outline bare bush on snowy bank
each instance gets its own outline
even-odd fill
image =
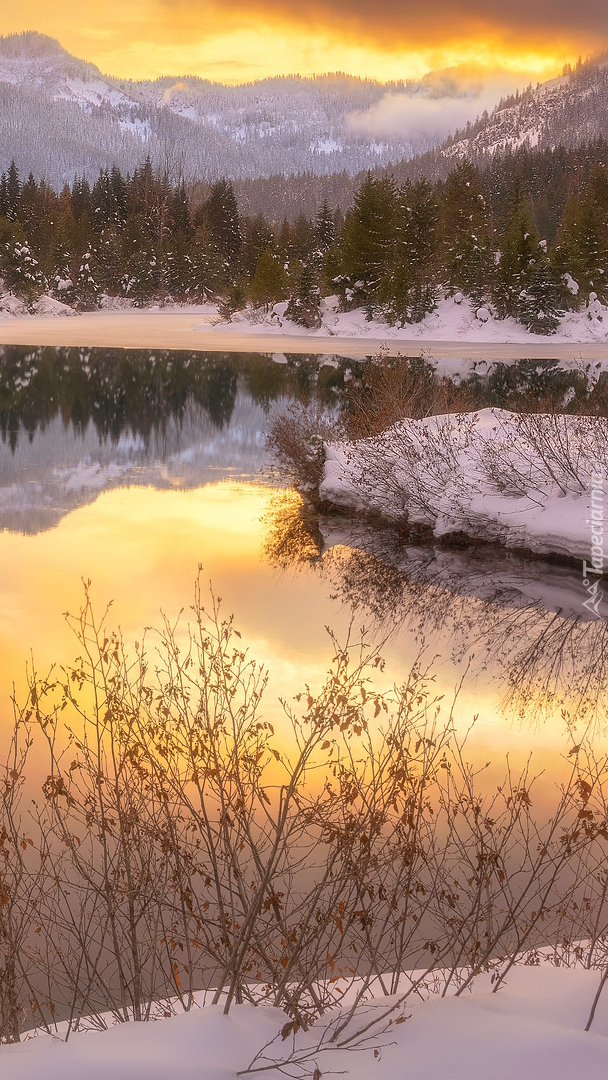
[[[537,413],[514,413],[499,409],[484,409],[477,412],[434,416],[419,420],[402,420],[378,436],[358,441],[326,443],[324,474],[318,490],[321,500],[338,507],[373,514],[399,524],[428,526],[436,536],[463,533],[473,538],[500,542],[507,546],[577,558],[589,557],[592,477],[608,477],[608,421],[604,417]]]
[[[266,678],[215,603],[206,612],[197,589],[191,628],[165,622],[155,638],[128,651],[122,639],[94,617],[88,594],[74,624],[80,656],[76,663],[43,676],[31,669],[27,702],[17,708],[15,729],[0,787],[0,944],[2,1041],[15,1041],[29,1024],[53,1031],[61,1020],[65,1037],[84,1024],[101,1026],[193,1007],[196,989],[207,988],[223,1011],[242,1001],[275,1006],[303,1033],[346,995],[348,1016],[372,994],[400,995],[403,1003],[441,973],[440,992],[462,992],[479,972],[494,972],[497,986],[512,964],[544,944],[590,940],[581,958],[592,967],[606,965],[608,906],[598,869],[604,865],[608,841],[606,761],[596,761],[579,740],[550,815],[533,816],[534,774],[530,764],[517,776],[507,766],[499,786],[486,785],[466,757],[466,744],[433,692],[431,673],[416,665],[404,684],[382,693],[370,677],[383,671],[379,654],[361,642],[333,643],[334,659],[324,685],[316,692],[307,688],[286,711],[287,732],[278,737],[261,711]],[[44,746],[46,758],[34,803],[25,802],[24,783],[33,746],[33,773],[40,772],[39,749]]]

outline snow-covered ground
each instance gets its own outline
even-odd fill
[[[455,372],[453,361],[505,361],[521,359],[557,359],[570,366],[593,362],[608,371],[608,311],[571,313],[564,317],[558,334],[546,337],[531,334],[513,320],[478,319],[467,302],[456,303],[453,298],[441,301],[436,311],[419,324],[398,328],[379,321],[368,321],[362,309],[340,314],[335,297],[324,300],[322,324],[317,330],[307,330],[283,318],[287,302],[277,303],[269,313],[251,311],[237,312],[231,320],[222,320],[215,304],[152,306],[146,309],[134,308],[119,299],[105,301],[103,310],[83,313],[66,321],[54,316],[72,313],[72,309],[48,297],[41,297],[34,314],[25,314],[25,305],[5,295],[0,296],[0,344],[181,349],[211,352],[257,352],[301,354],[330,354],[360,358],[380,354],[424,356],[429,359],[448,362],[445,371]]]
[[[520,343],[547,340],[551,342],[608,342],[608,311],[596,299],[579,312],[569,312],[564,315],[557,333],[547,338],[532,334],[513,318],[497,319],[489,307],[474,308],[461,294],[440,300],[435,311],[427,315],[421,322],[401,327],[388,325],[385,321],[369,320],[362,309],[345,312],[338,311],[338,297],[327,297],[321,303],[321,326],[315,330],[306,330],[285,318],[286,302],[277,303],[266,315],[258,311],[246,310],[235,313],[229,323],[220,320],[214,324],[217,331],[250,332],[320,336],[334,335],[338,337],[383,337],[387,340],[430,341],[455,341]]]
[[[27,305],[23,300],[11,293],[0,292],[0,320],[7,316],[13,317],[36,316],[73,316],[78,313],[71,307],[45,294],[34,302],[32,312],[28,309]]]
[[[496,409],[484,409],[477,413],[401,421],[377,437],[356,443],[327,444],[323,478],[318,491],[323,500],[340,507],[375,514],[389,521],[429,526],[437,537],[458,533],[520,549],[590,561],[595,546],[608,548],[608,454],[608,419],[572,416],[527,416]]]
[[[524,1080],[604,1080],[608,1072],[608,992],[600,1002],[591,1031],[583,1031],[598,983],[598,972],[542,966],[514,968],[498,993],[492,994],[487,981],[479,980],[474,991],[459,998],[410,999],[404,1011],[406,1022],[392,1025],[373,1047],[359,1051],[322,1051],[303,1073],[286,1074],[319,1077],[339,1074],[353,1080],[511,1080],[514,1076]],[[73,1034],[67,1044],[46,1034],[0,1049],[0,1070],[3,1080],[82,1080],[166,1080],[174,1075],[182,1080],[231,1080],[250,1063],[262,1046],[277,1036],[286,1018],[271,1007],[235,1006],[227,1018],[211,1006],[150,1024],[124,1024],[105,1031]],[[279,1039],[274,1052],[287,1054],[292,1041]],[[304,1039],[318,1041],[319,1028],[313,1027]],[[263,1077],[283,1075],[275,1070],[254,1074]],[[386,1007],[386,999],[377,1003],[379,1009]]]

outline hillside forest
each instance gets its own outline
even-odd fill
[[[608,146],[601,138],[581,148],[509,153],[483,171],[466,159],[457,163],[445,180],[397,180],[391,172],[365,174],[345,213],[323,200],[312,217],[304,213],[278,223],[243,211],[231,182],[224,178],[208,186],[173,184],[147,161],[126,177],[116,168],[102,172],[92,186],[83,177],[58,192],[31,175],[23,182],[14,163],[0,178],[0,272],[5,288],[31,305],[44,292],[80,310],[96,309],[115,297],[139,306],[171,302],[217,302],[225,317],[247,305],[268,310],[276,301],[289,300],[286,316],[307,328],[320,325],[320,296],[337,294],[342,310],[361,307],[372,317],[400,325],[421,321],[443,294],[468,297],[476,309],[490,308],[498,318],[512,316],[534,333],[554,333],[565,310],[608,300]]]

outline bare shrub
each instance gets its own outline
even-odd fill
[[[330,410],[315,402],[307,405],[293,403],[286,407],[279,409],[273,414],[266,439],[266,444],[282,476],[288,479],[301,490],[308,493],[316,492],[322,476],[324,458],[323,443],[333,441],[343,433],[343,425],[338,413]]]
[[[598,461],[608,470],[608,422],[605,418],[586,415],[573,417],[555,413],[509,413],[505,414],[497,413],[496,435],[481,447],[477,457],[478,466],[498,492],[522,496],[534,489],[541,492],[556,489],[564,495],[570,492],[582,493],[589,488],[590,478]]]
[[[22,821],[22,799],[25,771],[30,745],[30,736],[20,717],[16,716],[14,729],[6,759],[0,769],[0,1042],[18,1042],[25,1014],[25,1002],[24,990],[27,980],[24,947],[30,923],[34,916],[36,875],[32,873],[27,860],[28,850],[33,843]]]
[[[382,356],[368,363],[362,374],[362,381],[347,392],[347,427],[349,439],[364,439],[378,434],[405,418],[419,419],[432,415],[471,411],[479,406],[479,396],[471,385],[459,384],[448,378],[438,379],[433,365],[421,358],[391,357]]]
[[[534,776],[530,765],[492,788],[466,759],[466,743],[433,690],[432,673],[418,660],[403,685],[381,692],[382,659],[364,640],[332,641],[334,661],[320,690],[305,689],[285,710],[286,729],[279,737],[261,712],[267,674],[248,654],[233,623],[213,598],[206,608],[197,583],[190,625],[166,621],[129,653],[119,635],[95,618],[87,587],[81,612],[72,622],[81,655],[75,663],[41,677],[31,668],[28,701],[16,715],[16,731],[4,777],[0,927],[4,982],[3,1039],[16,1039],[27,1022],[51,1028],[65,1020],[64,1037],[80,1025],[148,1019],[161,1012],[192,1008],[195,991],[203,987],[226,1013],[239,1001],[266,1002],[286,1012],[297,1060],[310,1062],[315,1043],[297,1041],[330,1010],[322,1038],[333,1046],[363,1045],[416,992],[464,990],[480,971],[493,971],[497,987],[520,958],[552,943],[573,944],[583,926],[590,939],[588,963],[606,970],[605,864],[608,827],[604,789],[606,768],[585,757],[582,744],[572,748],[571,767],[552,812],[544,820],[534,817]],[[34,736],[46,747],[48,767],[30,820],[31,844],[21,821],[20,797],[29,747]],[[358,1008],[378,993],[389,998],[384,1009],[358,1021]]]

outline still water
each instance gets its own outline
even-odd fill
[[[119,626],[128,642],[141,636],[142,628],[189,611],[198,566],[255,657],[271,672],[265,714],[280,724],[279,696],[290,699],[306,684],[319,686],[333,656],[326,626],[344,641],[351,620],[383,644],[385,685],[402,681],[421,649],[448,707],[461,680],[456,712],[462,730],[476,717],[468,754],[500,775],[506,752],[517,765],[533,750],[545,792],[558,781],[572,738],[567,724],[593,725],[598,745],[603,745],[608,639],[605,622],[586,618],[578,569],[522,560],[491,549],[457,550],[412,543],[395,532],[375,530],[346,518],[314,515],[270,470],[264,437],[273,411],[292,400],[316,397],[335,410],[348,361],[321,357],[246,356],[5,347],[0,356],[0,735],[10,730],[12,686],[23,692],[25,667],[33,655],[38,670],[73,660],[77,648],[62,613],[79,609],[83,579],[89,580],[98,613],[111,601],[110,625]]]

